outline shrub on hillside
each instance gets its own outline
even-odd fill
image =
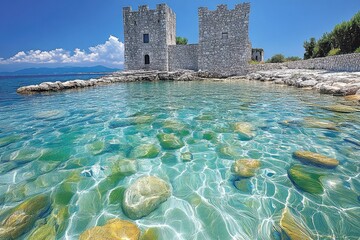
[[[297,56],[289,56],[291,57],[287,57],[286,60],[287,61],[296,61],[303,60],[299,57]]]
[[[266,61],[268,63],[281,63],[286,61],[285,57],[283,57],[285,56],[281,54],[277,54],[275,55]]]
[[[332,56],[339,55],[341,52],[340,48],[334,48],[336,49],[331,49],[328,54],[327,56]]]
[[[356,53],[360,53],[360,47],[359,47],[353,52]]]

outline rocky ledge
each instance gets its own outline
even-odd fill
[[[290,69],[279,69],[275,70],[258,71],[247,75],[246,78],[250,80],[268,81],[277,84],[285,84],[290,86],[294,86],[300,88],[308,88],[316,90],[322,93],[336,95],[340,96],[353,95],[360,95],[360,72],[334,72],[323,70]]]
[[[71,89],[83,88],[88,87],[105,85],[120,82],[127,82],[150,81],[166,80],[181,81],[185,81],[202,80],[206,78],[220,78],[223,76],[204,72],[197,72],[184,70],[184,71],[169,72],[157,71],[139,71],[117,72],[100,78],[87,80],[74,80],[63,82],[58,81],[54,82],[44,82],[40,84],[36,85],[32,85],[21,87],[17,89],[17,93],[24,94],[31,94],[45,92],[54,92],[66,90]]]

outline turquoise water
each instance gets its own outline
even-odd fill
[[[168,82],[119,84],[43,95],[21,96],[0,101],[0,201],[3,211],[17,205],[32,196],[43,193],[49,195],[54,204],[42,221],[62,207],[70,213],[63,220],[63,230],[58,233],[58,239],[76,239],[82,232],[91,227],[104,224],[108,219],[117,218],[128,220],[121,207],[121,191],[143,175],[155,175],[171,184],[172,196],[149,215],[135,221],[142,231],[154,227],[160,239],[280,239],[279,226],[282,210],[286,207],[290,208],[293,214],[311,233],[314,239],[358,239],[360,235],[360,144],[360,113],[338,113],[325,110],[318,107],[345,102],[342,98],[319,94],[315,92],[255,82],[210,82]],[[292,157],[295,150],[306,150],[316,152],[339,160],[340,164],[336,169],[317,168],[325,177],[321,180],[324,190],[323,194],[312,194],[295,187],[286,172],[294,163],[306,166]],[[236,177],[230,169],[235,160],[243,158],[259,159],[261,164],[254,177],[243,179]],[[157,137],[158,133],[173,133],[184,142],[184,146],[174,150],[167,150],[162,148]],[[234,131],[233,123],[245,122],[253,126],[253,138],[247,138]],[[335,130],[311,127],[302,122],[309,117],[337,125]],[[111,179],[115,162],[123,162],[132,172]],[[159,155],[142,158],[143,144],[151,144],[160,150]],[[191,153],[189,161],[183,161],[182,153]],[[21,237],[28,236],[31,229]]]

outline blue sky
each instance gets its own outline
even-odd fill
[[[177,13],[177,35],[187,37],[190,43],[198,43],[198,28],[197,7],[206,6],[214,10],[218,4],[228,4],[229,8],[244,1],[226,0],[110,0],[103,1],[96,0],[1,0],[0,17],[0,71],[11,70],[32,66],[93,65],[100,64],[113,67],[119,67],[123,61],[123,44],[122,7],[131,6],[136,10],[138,5],[148,5],[154,9],[157,3],[166,3]],[[318,38],[325,32],[331,31],[336,24],[349,19],[360,10],[360,0],[250,0],[251,5],[250,26],[250,38],[254,48],[264,48],[266,59],[279,52],[287,56],[303,56],[302,43],[313,36]]]

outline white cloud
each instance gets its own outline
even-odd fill
[[[53,50],[47,51],[35,50],[31,50],[26,52],[22,51],[11,57],[7,59],[0,58],[0,64],[27,63],[38,64],[57,63],[61,64],[70,63],[101,63],[113,65],[118,65],[123,64],[124,58],[124,44],[117,38],[111,35],[108,40],[104,44],[100,44],[96,46],[90,47],[87,51],[76,48],[72,53],[68,51],[61,48]]]

